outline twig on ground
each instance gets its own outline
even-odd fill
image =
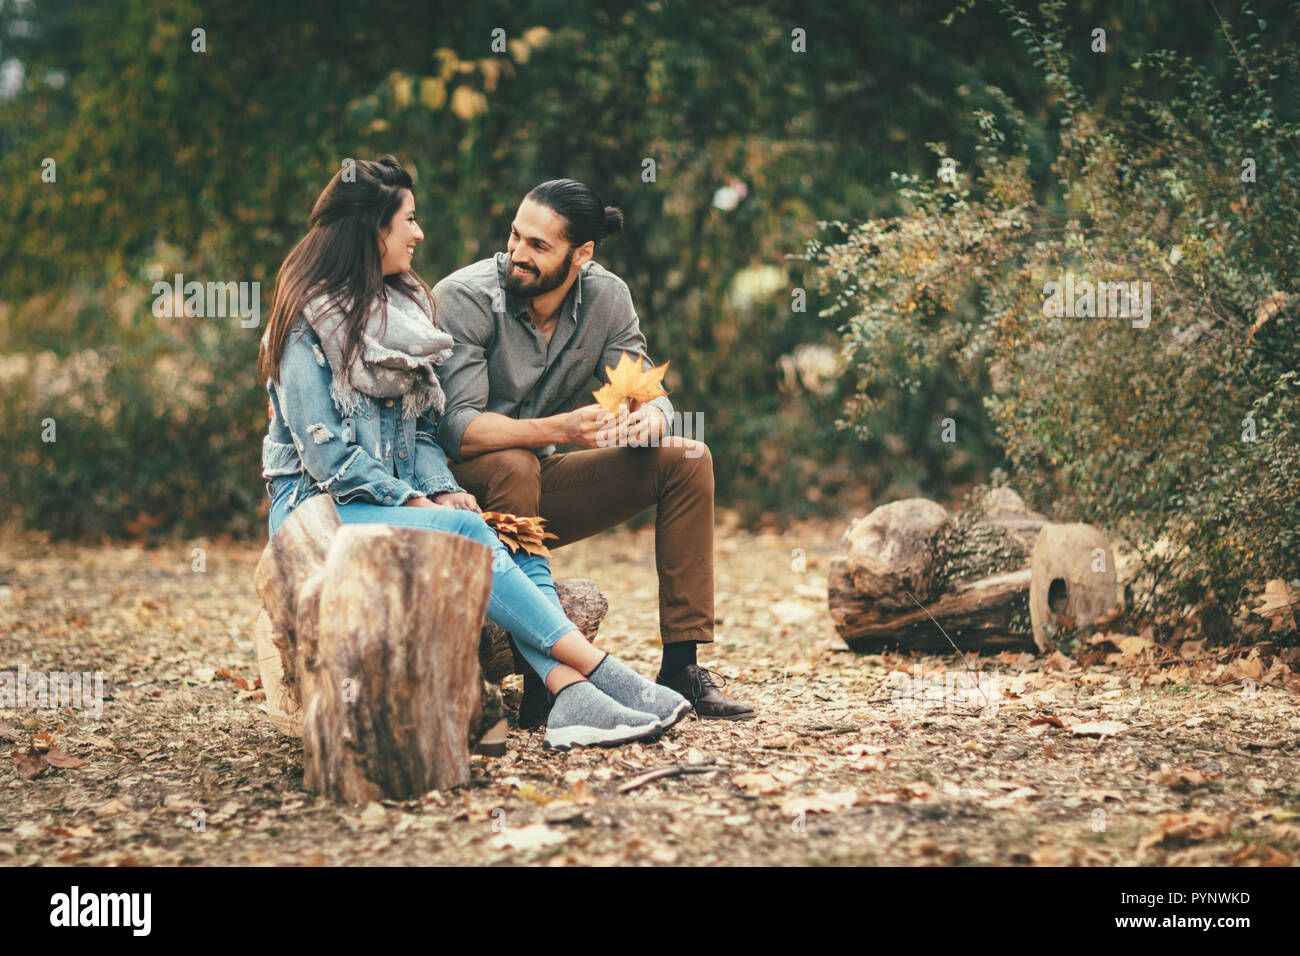
[[[618,793],[624,793],[629,792],[657,779],[680,776],[687,774],[707,772],[718,769],[714,764],[714,758],[709,758],[703,762],[694,764],[682,764],[661,768],[641,774],[619,786]]]

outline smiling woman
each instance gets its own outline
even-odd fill
[[[410,268],[416,246],[425,236],[416,221],[414,193],[409,189],[402,189],[402,205],[384,228],[380,230],[381,267],[384,277],[407,272]]]

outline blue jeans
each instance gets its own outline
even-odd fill
[[[384,506],[358,502],[336,503],[338,514],[345,524],[375,523],[437,531],[468,537],[493,548],[492,581],[487,617],[513,636],[524,659],[544,681],[557,662],[549,653],[550,648],[561,636],[577,628],[563,613],[546,558],[517,551],[513,555],[477,513],[466,510]],[[290,513],[287,503],[297,476],[273,480],[269,530],[272,536]]]

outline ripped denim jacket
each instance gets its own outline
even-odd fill
[[[263,441],[262,474],[272,499],[283,481],[295,481],[289,504],[290,510],[316,494],[329,493],[340,503],[357,501],[398,507],[411,498],[465,490],[454,480],[445,454],[436,439],[436,423],[425,414],[403,421],[400,401],[364,396],[362,412],[343,418],[329,393],[332,374],[315,333],[301,317],[288,332],[282,357],[279,384],[269,381],[270,423]]]

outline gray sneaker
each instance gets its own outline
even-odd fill
[[[589,681],[579,681],[564,688],[557,694],[548,718],[543,745],[545,749],[567,750],[574,746],[614,746],[657,735],[661,732],[660,720],[654,715],[625,707],[601,691]]]
[[[668,729],[687,715],[692,709],[691,703],[677,691],[646,679],[607,653],[600,663],[588,676],[588,680],[604,693],[624,706],[654,714],[659,721],[661,729]]]

